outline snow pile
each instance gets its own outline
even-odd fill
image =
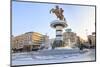
[[[53,63],[57,63],[70,62],[85,61],[91,61],[95,60],[95,50],[88,50],[85,52],[83,52],[79,53],[81,52],[73,53],[69,53],[67,54],[63,53],[59,54],[61,53],[56,54],[56,52],[58,52],[61,50],[56,51],[55,49],[55,52],[52,54],[51,50],[49,53],[51,54],[46,53],[48,54],[45,53],[47,52],[49,51],[43,51],[44,53],[38,53],[40,52],[36,53],[32,52],[26,53],[17,54],[17,53],[12,56],[12,58],[16,58],[14,59],[12,59],[12,65],[23,65],[36,64],[40,64]],[[63,52],[64,50],[60,51]]]

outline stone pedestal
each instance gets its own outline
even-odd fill
[[[67,21],[59,20],[55,20],[51,22],[50,26],[55,29],[56,29],[56,37],[54,41],[52,46],[53,48],[58,47],[63,47],[64,46],[63,37],[62,33],[64,28],[66,28],[68,26],[66,22]]]

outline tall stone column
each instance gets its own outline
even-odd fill
[[[54,47],[52,48],[61,47],[64,45],[63,42],[63,37],[62,33],[64,28],[66,28],[68,26],[66,22],[67,21],[61,20],[53,20],[55,21],[51,22],[50,26],[55,29],[56,29],[56,37],[52,46]]]

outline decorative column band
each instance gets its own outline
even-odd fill
[[[62,24],[55,24],[54,27],[59,26],[65,27],[64,26],[63,24]]]
[[[62,35],[56,35],[56,37],[62,37]]]
[[[58,31],[63,31],[61,30],[55,30]]]
[[[62,35],[62,30],[56,30],[56,35]]]

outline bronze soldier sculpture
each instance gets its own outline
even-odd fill
[[[55,10],[53,7],[50,11],[51,14],[51,12],[55,14],[59,20],[64,20],[65,22],[65,18],[63,14],[64,10],[61,8],[58,7],[60,6],[56,6]]]

